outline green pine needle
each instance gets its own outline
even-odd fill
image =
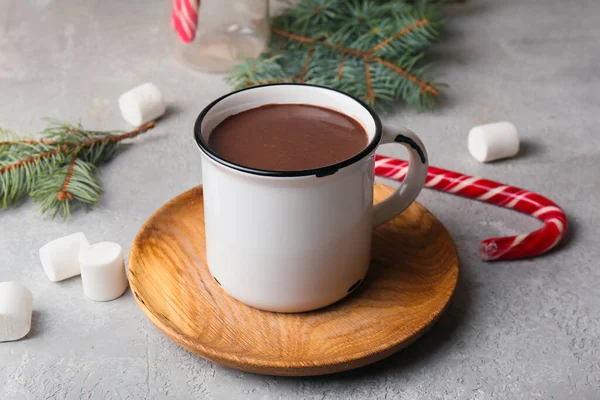
[[[297,5],[286,10],[272,20],[272,35],[269,49],[258,59],[250,59],[235,67],[228,79],[237,89],[261,84],[286,82],[307,83],[321,85],[344,91],[365,101],[380,111],[388,111],[400,100],[420,110],[435,108],[441,96],[440,87],[445,86],[434,82],[423,59],[425,51],[439,38],[442,25],[441,11],[442,1],[418,1],[413,4],[400,0],[385,1],[379,0],[301,0]]]
[[[154,127],[154,121],[128,133],[93,131],[85,130],[80,124],[74,125],[54,120],[48,120],[48,126],[41,134],[42,138],[38,140],[18,136],[12,132],[0,129],[0,208],[12,207],[28,195],[36,202],[40,204],[40,211],[44,214],[48,214],[53,218],[58,215],[64,218],[70,215],[73,210],[81,208],[88,209],[97,203],[102,192],[102,184],[97,175],[97,166],[109,161],[116,155],[122,140],[132,138]]]

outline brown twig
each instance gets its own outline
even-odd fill
[[[55,144],[55,140],[45,139],[38,140],[30,139],[19,139],[21,140],[5,141],[0,141],[0,146],[18,145],[25,144],[41,144],[50,145]]]
[[[62,152],[67,152],[70,146],[64,145],[52,151],[45,152],[40,154],[29,157],[29,158],[12,163],[0,168],[0,175],[1,175],[12,170],[20,167],[24,165],[28,165],[44,159],[52,157]]]
[[[96,138],[91,138],[81,143],[66,144],[62,145],[56,149],[32,156],[26,159],[12,163],[0,168],[0,175],[4,173],[24,165],[28,165],[36,162],[56,155],[60,153],[65,153],[77,147],[84,148],[89,148],[102,143],[116,143],[126,139],[132,138],[151,129],[155,126],[155,122],[151,121],[143,125],[132,131],[118,135]],[[40,140],[38,143],[49,144],[53,144],[56,142],[48,143],[44,143]]]
[[[438,90],[430,85],[425,83],[414,76],[408,73],[400,67],[390,62],[374,56],[373,60],[395,71],[399,74],[405,77],[411,81],[416,85],[420,87],[422,93],[428,92],[435,96],[439,94]]]
[[[340,61],[339,67],[338,68],[337,79],[340,80],[343,78],[344,59],[343,57],[342,57]]]
[[[392,36],[382,41],[367,51],[369,53],[373,53],[379,50],[387,45],[393,41],[410,32],[419,27],[426,26],[430,21],[426,18],[423,19],[412,24],[402,29]]]
[[[365,99],[371,102],[373,102],[375,98],[375,95],[372,84],[370,68],[370,64],[366,63],[365,65],[366,73],[367,96],[365,96]]]
[[[353,55],[360,58],[367,63],[378,63],[394,71],[408,79],[420,88],[422,93],[428,92],[435,96],[439,94],[438,90],[433,87],[428,83],[419,79],[402,68],[394,64],[379,57],[374,56],[369,53],[354,49],[339,46],[323,41],[316,41],[315,39],[294,34],[272,26],[272,32],[282,37],[297,41],[301,43],[321,45],[334,50],[342,54],[346,54]],[[251,86],[253,83],[247,83],[246,86]]]
[[[312,38],[302,36],[291,33],[275,27],[272,27],[271,30],[274,33],[283,37],[297,41],[303,43],[315,43],[315,40]]]
[[[73,196],[68,190],[68,186],[73,175],[79,151],[79,149],[73,156],[67,170],[67,173],[59,191],[58,190],[57,197],[58,201],[64,201],[65,199],[72,200]]]
[[[91,147],[98,144],[103,143],[116,143],[126,139],[130,139],[135,137],[155,127],[155,122],[151,121],[143,125],[132,131],[125,133],[117,135],[98,138],[89,139],[82,143],[81,147]]]
[[[304,83],[304,79],[308,71],[308,68],[314,51],[314,47],[310,47],[307,53],[307,56],[301,72],[296,78],[300,83]]]
[[[16,145],[25,144],[34,144],[39,143],[35,140],[21,139],[23,140],[4,141],[0,141],[0,146]]]

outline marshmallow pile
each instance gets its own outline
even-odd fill
[[[90,245],[84,234],[80,232],[53,240],[42,247],[39,252],[42,265],[49,279],[54,283],[81,274],[84,293],[88,298],[97,301],[109,301],[117,298],[123,294],[127,287],[127,280],[122,249],[118,244],[110,242],[103,242]]]
[[[84,294],[89,298],[95,301],[109,301],[120,297],[126,290],[128,285],[122,249],[118,244],[110,242],[103,242],[90,245],[84,234],[80,232],[51,241],[38,250],[42,266],[49,280],[53,282],[61,281],[81,274]],[[0,342],[17,340],[26,336],[30,329],[31,323],[33,296],[29,290],[16,282],[0,282]]]

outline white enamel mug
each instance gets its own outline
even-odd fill
[[[383,125],[376,113],[364,103],[342,92],[327,88],[303,84],[274,84],[253,87],[228,94],[214,101],[201,112],[195,124],[195,140],[201,151],[207,263],[211,274],[224,291],[241,302],[260,309],[279,312],[303,312],[327,306],[347,296],[363,281],[370,263],[372,229],[397,216],[413,202],[424,185],[428,166],[427,155],[421,140],[412,132],[402,127]],[[310,170],[288,172],[259,170],[232,163],[222,158],[208,147],[208,138],[215,127],[227,117],[265,104],[308,104],[336,110],[359,121],[368,134],[369,144],[363,151],[349,159],[331,166]],[[377,146],[388,143],[398,143],[408,148],[410,164],[406,178],[401,187],[384,202],[373,207],[374,159]]]

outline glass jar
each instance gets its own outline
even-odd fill
[[[178,39],[176,32],[171,28],[171,47],[176,58],[192,68],[206,72],[225,72],[245,58],[256,58],[266,49],[270,32],[269,16],[269,0],[201,0],[198,12],[198,21],[196,33],[194,40],[187,44]]]

